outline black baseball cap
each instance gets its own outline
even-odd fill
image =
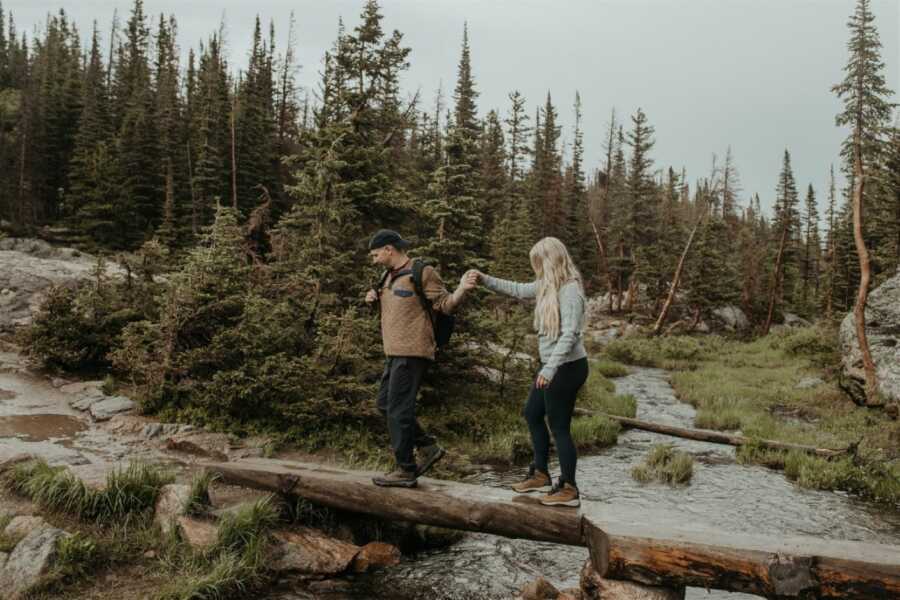
[[[387,245],[391,245],[398,249],[404,249],[409,246],[409,242],[403,239],[396,231],[385,229],[381,229],[374,234],[371,239],[369,245],[369,250],[377,249]]]

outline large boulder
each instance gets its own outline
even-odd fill
[[[727,331],[744,331],[750,328],[750,322],[743,310],[737,306],[727,305],[713,310],[710,320],[718,324]]]
[[[34,527],[16,544],[14,549],[10,552],[0,570],[0,589],[4,590],[4,598],[11,600],[23,598],[28,589],[35,585],[41,577],[49,572],[57,556],[57,545],[60,539],[68,535],[65,531],[50,526],[40,519],[29,524]],[[20,534],[22,522],[9,523]]]
[[[42,240],[26,238],[2,238],[0,242],[0,331],[11,331],[17,327],[30,324],[34,315],[45,298],[47,289],[53,285],[73,285],[80,280],[89,279],[97,263],[96,258],[74,249],[55,247]],[[107,264],[107,273],[112,275],[124,273],[117,265]]]
[[[888,403],[900,403],[900,271],[883,283],[869,294],[865,314],[867,339],[876,369],[876,377],[880,393]],[[840,339],[842,354],[842,386],[858,404],[865,404],[865,376],[856,333],[854,316],[851,310],[843,319],[840,329]]]

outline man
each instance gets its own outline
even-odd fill
[[[372,262],[386,268],[388,272],[380,289],[369,290],[365,302],[379,304],[384,351],[387,358],[377,400],[377,408],[386,418],[396,465],[395,471],[373,478],[375,485],[399,487],[414,487],[418,476],[423,474],[446,453],[420,426],[415,415],[416,397],[426,369],[435,356],[436,345],[431,315],[426,311],[416,293],[412,275],[412,260],[406,251],[409,245],[396,231],[378,230],[370,240],[369,249]],[[435,311],[451,314],[462,301],[466,293],[477,286],[477,274],[464,274],[458,288],[451,294],[445,287],[434,267],[425,266],[422,272],[422,290]],[[414,459],[414,448],[418,448],[422,463],[417,465]]]

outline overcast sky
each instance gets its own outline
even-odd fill
[[[740,172],[744,198],[758,191],[764,206],[771,206],[784,148],[791,150],[796,178],[803,191],[812,182],[823,203],[829,165],[838,165],[838,147],[846,134],[833,124],[840,105],[829,89],[840,80],[846,60],[847,22],[856,0],[381,0],[385,30],[399,29],[411,50],[411,66],[403,82],[407,93],[420,88],[425,105],[430,105],[441,82],[446,95],[452,94],[464,21],[468,23],[480,115],[495,107],[507,111],[509,91],[519,88],[534,109],[550,92],[562,118],[564,139],[571,143],[575,90],[580,91],[583,105],[586,159],[589,170],[601,165],[604,131],[613,107],[625,119],[641,106],[656,131],[656,145],[652,153],[657,167],[686,167],[690,180],[709,174],[713,153],[722,157],[730,144]],[[179,26],[178,40],[183,52],[216,30],[224,13],[232,66],[244,67],[255,15],[275,22],[279,49],[283,49],[290,11],[296,13],[301,84],[314,91],[324,52],[333,41],[339,16],[349,28],[356,25],[363,0],[190,0],[145,0],[145,10],[152,15],[175,13]],[[114,8],[127,17],[132,0],[0,0],[14,15],[20,32],[41,26],[47,13],[65,8],[87,38],[95,18],[107,32]],[[888,86],[898,90],[900,10],[898,0],[871,0],[882,43]]]

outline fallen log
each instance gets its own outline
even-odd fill
[[[383,518],[464,530],[491,533],[507,537],[553,542],[571,545],[582,545],[580,516],[577,511],[547,508],[530,499],[507,490],[420,477],[417,489],[377,487],[372,482],[373,473],[352,471],[320,465],[268,459],[246,459],[235,462],[205,464],[206,469],[219,475],[226,483],[298,496],[315,503],[334,508]]]
[[[883,599],[900,598],[900,548],[872,544],[803,538],[777,538],[709,531],[685,531],[656,526],[603,522],[584,516],[584,531],[594,570],[603,578],[634,581],[642,584],[677,589],[683,586],[744,592],[770,598],[800,598]]]
[[[623,426],[686,439],[736,446],[754,445],[763,448],[782,451],[798,451],[828,459],[846,455],[852,448],[834,449],[821,448],[780,441],[749,438],[743,436],[708,430],[684,428],[599,412],[576,408],[574,414],[584,416],[603,416],[618,422]]]
[[[573,509],[543,507],[527,496],[519,496],[501,489],[422,478],[417,489],[385,488],[372,485],[372,474],[313,464],[263,459],[249,459],[226,463],[209,463],[202,465],[228,483],[296,496],[324,506],[380,517],[498,535],[589,547],[593,567],[601,577],[675,589],[689,586],[751,593],[771,598],[838,598],[866,600],[900,598],[900,547],[809,538],[784,539],[696,530],[669,529],[663,524],[638,524],[599,518],[610,513],[608,505],[587,506],[585,514]]]

